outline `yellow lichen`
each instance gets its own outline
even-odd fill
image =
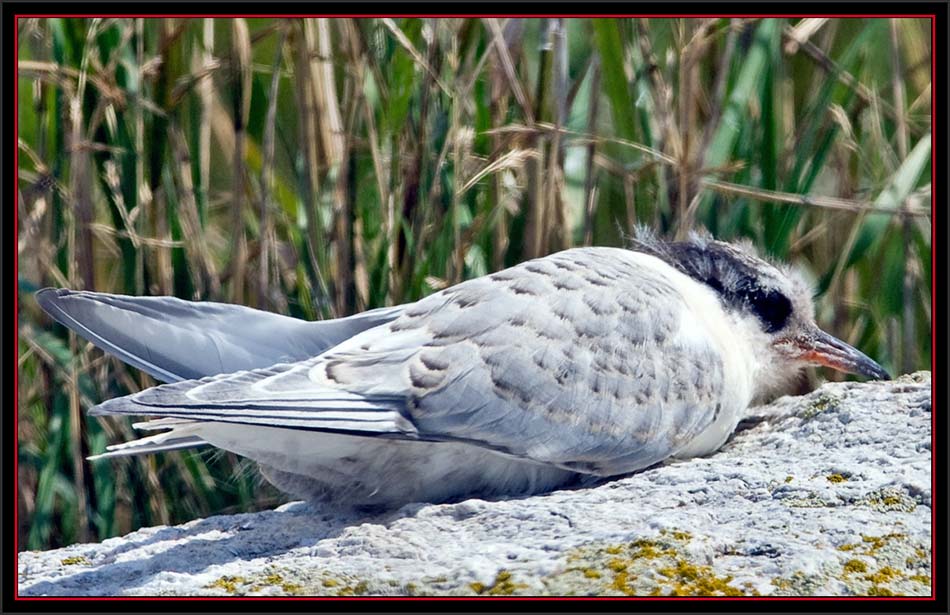
[[[673,549],[662,549],[655,541],[644,539],[639,539],[630,544],[635,550],[631,557],[638,558],[657,558],[666,555],[674,555]]]
[[[866,497],[861,503],[870,507],[876,510],[884,512],[897,510],[906,512],[913,511],[917,505],[915,501],[909,498],[904,494],[893,489],[885,489],[877,492]]]
[[[864,577],[868,581],[875,584],[887,583],[901,575],[901,573],[895,569],[888,566],[884,566],[875,572]]]
[[[286,582],[282,576],[276,572],[271,572],[258,581],[247,591],[254,592],[259,592],[265,587],[279,587],[284,593],[291,594],[298,594],[303,591],[303,587],[295,583]],[[235,591],[238,582],[245,584],[250,583],[240,577],[231,577],[231,582],[226,581],[229,577],[224,577],[216,582],[221,587],[232,593]]]
[[[855,559],[851,559],[844,563],[843,568],[844,572],[848,574],[858,573],[862,573],[867,571],[867,567],[866,563],[860,560]]]
[[[586,579],[601,579],[606,576],[604,588],[610,592],[625,595],[709,595],[732,596],[751,594],[759,595],[754,586],[747,584],[741,588],[730,584],[734,577],[717,575],[711,566],[692,563],[678,552],[676,547],[694,539],[689,532],[677,530],[661,530],[659,539],[640,538],[624,546],[606,545],[600,548],[597,569],[586,567],[569,568],[576,573],[580,572]],[[489,588],[478,586],[476,593],[489,593]]]
[[[244,585],[248,582],[244,577],[238,576],[223,576],[215,581],[207,585],[208,588],[217,588],[233,594],[237,591],[239,585]]]
[[[368,589],[368,585],[366,581],[361,581],[353,586],[345,586],[338,591],[336,595],[341,596],[352,596],[365,594]]]
[[[790,476],[786,476],[784,480],[785,483],[789,483],[793,481],[793,476],[789,475]]]
[[[900,533],[891,533],[881,536],[868,536],[862,535],[863,542],[869,544],[869,552],[872,553],[883,547],[886,543],[892,540],[905,538],[905,535]]]
[[[322,585],[327,588],[337,587],[340,583],[336,580],[331,578],[327,578],[322,581]]]
[[[701,595],[708,596],[712,595],[735,596],[744,595],[743,591],[731,585],[733,576],[717,577],[709,566],[692,564],[681,559],[677,559],[675,567],[662,568],[658,572],[671,580],[673,584],[670,595],[678,596]]]
[[[629,596],[635,595],[635,590],[628,585],[629,576],[626,571],[618,571],[609,587],[615,590]]]
[[[68,557],[61,560],[61,564],[66,566],[73,565],[91,565],[91,563],[86,557],[82,556],[71,556],[73,557]]]
[[[792,584],[790,580],[782,578],[774,578],[770,581],[772,585],[780,589],[786,589],[791,588]]]
[[[814,417],[820,413],[826,410],[838,401],[834,398],[826,395],[822,395],[815,400],[799,414],[802,418],[808,420]]]
[[[868,591],[868,596],[895,596],[894,592],[887,588],[874,585]]]
[[[483,595],[491,595],[495,596],[502,595],[510,595],[518,590],[527,588],[527,584],[516,583],[513,581],[512,572],[505,570],[501,570],[496,574],[496,578],[490,587],[478,582],[471,583],[469,586],[476,594]]]
[[[908,576],[909,580],[925,585],[930,586],[931,584],[931,578],[926,575],[914,575],[909,577]]]
[[[830,483],[836,483],[847,482],[848,478],[839,473],[834,473],[825,477]]]
[[[271,573],[263,578],[263,583],[270,585],[278,585],[282,583],[283,579],[281,575],[276,573]]]

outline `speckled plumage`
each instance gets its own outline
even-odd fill
[[[352,390],[373,382],[377,388],[388,382],[393,395],[408,393],[406,412],[420,433],[478,443],[489,448],[551,464],[603,474],[621,473],[660,461],[707,424],[697,407],[714,406],[723,389],[721,363],[713,347],[682,346],[675,337],[679,316],[686,309],[674,288],[654,272],[633,266],[604,250],[578,249],[517,266],[500,273],[472,280],[421,300],[388,325],[390,331],[368,332],[329,352],[311,370],[331,385]],[[513,429],[498,430],[499,421],[512,425]],[[396,354],[397,363],[386,360]]]

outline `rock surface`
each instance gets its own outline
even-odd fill
[[[376,517],[342,514],[295,502],[268,512],[206,518],[174,527],[152,527],[96,544],[80,544],[53,551],[18,554],[19,595],[540,595],[760,594],[767,595],[931,595],[931,388],[929,371],[885,383],[833,383],[803,397],[787,397],[757,409],[723,449],[710,457],[670,463],[595,487],[502,501],[471,500],[445,505],[414,504]]]

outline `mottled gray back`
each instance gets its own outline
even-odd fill
[[[641,468],[666,458],[714,420],[714,412],[690,412],[698,406],[715,406],[722,390],[723,378],[719,356],[711,347],[684,347],[677,339],[677,327],[685,306],[676,289],[656,271],[635,265],[610,249],[573,249],[463,283],[415,303],[388,326],[389,335],[375,336],[358,346],[347,344],[325,355],[327,381],[349,390],[397,380],[406,394],[408,414],[422,436],[466,440],[509,453],[588,472],[609,475]],[[376,393],[393,393],[384,386]],[[400,374],[387,373],[387,365]]]

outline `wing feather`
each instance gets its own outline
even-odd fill
[[[399,397],[369,396],[323,387],[309,379],[309,372],[319,359],[304,362],[276,365],[266,369],[252,370],[163,385],[131,395],[107,401],[92,409],[91,415],[109,415],[126,414],[156,416],[192,421],[210,421],[274,427],[342,432],[360,432],[410,437],[416,432],[413,426],[403,415],[405,401]]]

